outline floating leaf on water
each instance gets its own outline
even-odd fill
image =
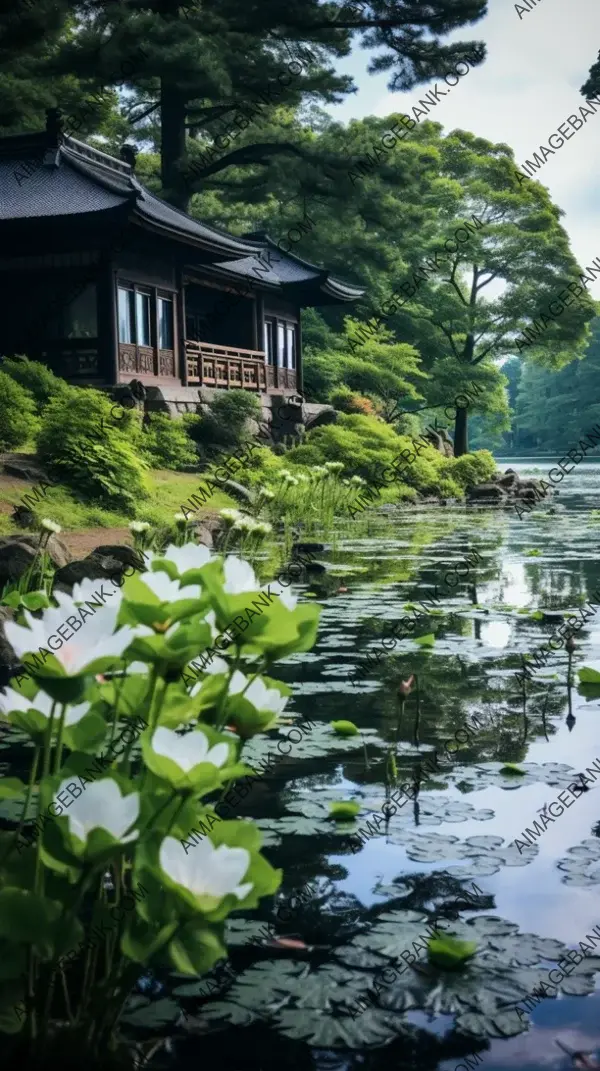
[[[581,844],[567,849],[567,857],[560,860],[556,866],[565,874],[562,880],[565,885],[584,887],[600,883],[600,838],[585,839]]]
[[[337,735],[345,737],[357,735],[359,731],[356,725],[352,722],[348,720],[339,720],[337,721],[331,722],[331,727],[336,734]]]
[[[600,670],[591,665],[580,667],[577,670],[580,682],[584,684],[592,684],[600,686]]]
[[[537,557],[541,555],[541,550],[537,548],[533,549],[531,549],[527,551],[526,552],[526,556],[531,557]]]
[[[360,804],[354,801],[339,801],[330,804],[330,809],[331,817],[336,821],[340,821],[354,818],[361,810]]]
[[[414,643],[422,647],[430,647],[434,646],[435,642],[435,635],[431,633],[425,635],[414,638]]]
[[[461,970],[466,962],[472,958],[477,950],[477,941],[462,941],[447,935],[443,935],[439,938],[433,937],[427,943],[428,959],[431,964],[445,970]]]
[[[504,764],[501,769],[501,772],[507,775],[514,776],[525,776],[525,771],[517,765],[509,762]]]

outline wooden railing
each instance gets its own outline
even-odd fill
[[[188,379],[188,383],[227,389],[234,388],[261,391],[267,391],[266,356],[264,352],[217,345],[200,341],[186,340],[185,345]]]

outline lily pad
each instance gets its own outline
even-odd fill
[[[501,769],[501,773],[511,776],[525,776],[525,771],[515,764],[508,762],[503,765]]]
[[[344,821],[355,817],[361,810],[360,804],[353,801],[339,801],[330,804],[330,810],[331,818],[337,821]]]
[[[461,941],[449,936],[444,935],[439,937],[432,937],[428,942],[428,959],[431,964],[446,970],[461,970],[465,963],[473,957],[477,949],[477,941]]]
[[[415,637],[413,642],[419,646],[424,647],[433,647],[435,643],[435,635],[431,633],[419,637]]]
[[[353,722],[345,720],[339,720],[331,723],[331,728],[338,736],[347,737],[357,735],[359,731],[357,727]]]
[[[566,885],[583,887],[600,884],[600,838],[584,840],[581,844],[567,849],[567,857],[560,860],[556,866],[565,874],[562,880]]]

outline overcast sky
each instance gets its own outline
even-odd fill
[[[448,39],[484,40],[489,54],[482,67],[471,70],[430,113],[430,118],[443,124],[445,133],[459,127],[496,142],[505,142],[514,149],[517,164],[522,165],[571,114],[579,115],[579,106],[585,103],[579,92],[600,49],[600,0],[543,0],[519,17],[515,4],[504,0],[488,0],[489,15],[473,26],[467,26]],[[562,223],[570,236],[572,248],[583,270],[600,254],[600,107],[595,115],[534,174],[547,187],[554,202],[565,212]],[[397,111],[409,112],[430,86],[417,87],[405,93],[390,93],[387,89],[388,74],[367,75],[370,52],[357,48],[351,57],[337,66],[341,71],[351,73],[359,91],[340,106],[328,110],[339,122],[371,115],[382,117]],[[588,288],[593,297],[600,300],[600,277]]]

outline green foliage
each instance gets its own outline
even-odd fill
[[[239,445],[248,438],[247,430],[247,421],[252,420],[259,421],[262,415],[262,410],[259,398],[251,392],[239,389],[217,392],[210,406],[210,412],[202,414],[201,419],[191,425],[188,421],[188,431],[192,438],[203,448],[208,451],[215,447],[233,447]]]
[[[31,394],[4,371],[0,371],[0,449],[9,450],[22,445],[34,437],[39,426],[39,422],[36,418],[35,404]]]
[[[149,413],[143,427],[143,436],[142,443],[144,455],[151,467],[178,470],[198,462],[198,455],[188,434],[184,423],[180,420],[170,418],[166,413]]]
[[[364,415],[376,415],[376,410],[372,400],[342,385],[331,392],[329,399],[330,404],[339,411],[347,413],[361,413]]]
[[[447,458],[447,475],[464,489],[489,481],[496,471],[497,467],[492,454],[487,450],[480,450],[474,453],[465,454],[459,458]]]
[[[303,379],[305,396],[311,401],[326,404],[330,399],[331,392],[342,382],[342,362],[338,354],[334,359],[332,351],[327,351],[325,355],[321,354],[303,354]]]
[[[397,435],[393,428],[376,417],[353,414],[340,414],[337,423],[317,428],[306,435],[306,446],[318,448],[321,462],[330,461],[341,461],[344,465],[345,476],[358,475],[370,483],[405,450],[415,453],[414,444],[410,438]],[[432,447],[422,449],[420,453],[402,472],[402,482],[423,492],[434,493],[438,491],[440,478],[452,475],[445,471],[445,458]],[[291,451],[287,460],[293,460],[297,455],[295,451]]]
[[[317,445],[304,443],[299,446],[293,448],[286,453],[286,463],[288,462],[299,465],[307,465],[309,466],[322,464],[324,460],[323,454]]]
[[[236,481],[250,487],[267,482],[271,479],[275,478],[284,466],[284,458],[275,454],[267,447],[256,447],[246,458],[243,465],[236,471],[235,476]],[[299,447],[285,454],[285,464],[290,460],[291,455],[303,447]]]
[[[277,892],[282,876],[261,853],[262,834],[251,820],[218,820],[213,809],[231,785],[255,771],[245,762],[244,742],[272,725],[292,690],[269,675],[270,667],[282,657],[309,650],[315,644],[319,609],[303,605],[291,610],[278,600],[264,608],[258,630],[253,621],[231,649],[223,651],[225,673],[206,672],[193,661],[211,651],[214,629],[223,630],[261,586],[248,562],[238,577],[226,577],[224,560],[189,542],[152,561],[153,572],[135,571],[122,585],[121,617],[98,613],[92,626],[82,618],[87,638],[38,658],[39,630],[7,622],[7,632],[26,668],[1,695],[5,735],[31,744],[29,785],[17,777],[5,777],[0,784],[4,828],[0,834],[0,937],[3,952],[0,1033],[21,1034],[29,1068],[51,1066],[45,1058],[57,1035],[70,1052],[88,1037],[88,1067],[101,1067],[90,1055],[113,1053],[119,1048],[118,1021],[135,979],[144,971],[163,967],[197,979],[227,954],[225,921],[235,910],[252,911]],[[45,636],[78,612],[76,603],[63,593],[59,608],[42,609],[38,627]],[[68,964],[76,971],[85,969],[85,984],[56,991],[52,1007],[47,1003],[48,979]],[[258,695],[229,692],[234,668],[255,680]],[[158,580],[186,589],[172,602],[155,593]],[[89,880],[107,871],[120,875],[114,885]],[[108,943],[112,955],[88,955]],[[134,1066],[133,1053],[113,1065]],[[129,671],[138,662],[145,663],[145,673]],[[206,838],[201,850],[196,839],[199,829]],[[186,686],[191,678],[197,686],[193,697]],[[109,986],[111,1004],[101,1003]],[[198,856],[203,877],[197,881]],[[235,724],[236,734],[223,730]]]
[[[2,372],[10,375],[12,379],[32,394],[35,400],[38,414],[40,414],[52,398],[64,391],[68,386],[65,380],[57,376],[45,365],[38,361],[32,361],[25,357],[6,358],[1,365]]]
[[[563,453],[576,445],[586,432],[600,421],[600,402],[598,398],[598,383],[600,375],[600,317],[593,321],[590,341],[582,360],[573,362],[556,373],[527,362],[523,367],[517,390],[512,449],[517,452]],[[585,455],[597,457],[597,449]]]
[[[106,395],[96,390],[71,387],[54,398],[46,409],[38,441],[38,451],[50,476],[68,486],[84,499],[93,499],[113,507],[135,507],[138,501],[147,496],[146,465],[140,458],[141,427],[139,414],[133,410],[126,411],[117,425],[111,418],[111,401]]]

